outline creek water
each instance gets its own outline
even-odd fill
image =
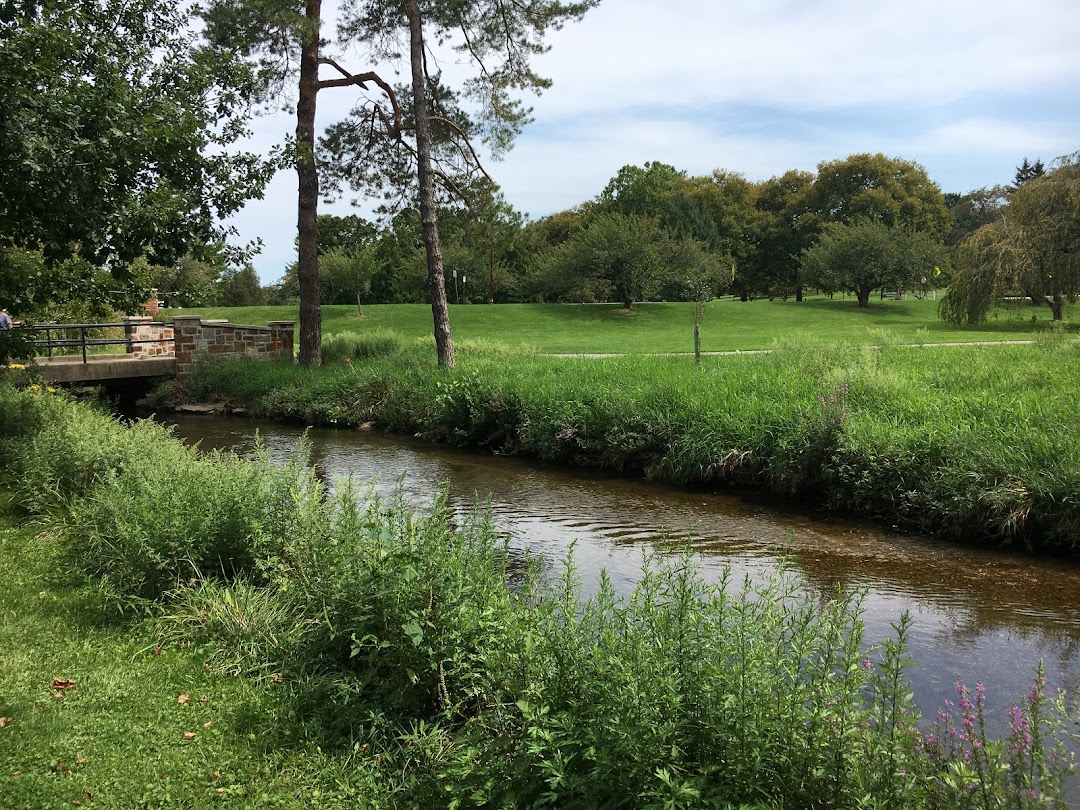
[[[1080,692],[1080,561],[1040,559],[1017,553],[953,546],[893,532],[859,521],[811,513],[753,492],[678,489],[586,470],[553,467],[522,459],[477,455],[433,446],[411,438],[356,430],[309,430],[316,472],[328,482],[348,474],[388,495],[400,486],[409,500],[424,509],[446,485],[452,510],[464,516],[477,503],[489,502],[495,526],[516,546],[543,555],[557,572],[571,547],[586,592],[594,585],[602,568],[624,592],[633,587],[644,553],[665,548],[664,537],[685,538],[693,545],[703,577],[716,580],[727,567],[736,586],[746,576],[765,579],[783,559],[789,561],[815,597],[825,598],[843,589],[864,589],[865,642],[868,646],[892,636],[892,626],[906,609],[913,618],[908,648],[918,667],[908,671],[920,710],[930,720],[946,699],[956,700],[956,681],[985,683],[991,732],[1004,733],[1006,708],[1026,696],[1040,659],[1044,661],[1050,688]],[[207,449],[252,450],[257,432],[272,457],[283,459],[296,450],[301,427],[208,416],[179,416],[173,419],[179,437]]]

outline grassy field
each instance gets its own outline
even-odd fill
[[[872,300],[870,309],[860,311],[855,300],[811,296],[801,303],[763,300],[745,303],[732,299],[719,299],[709,304],[702,324],[702,351],[770,348],[778,341],[807,345],[822,345],[834,343],[875,344],[883,342],[919,344],[1031,339],[1049,326],[1050,313],[1046,307],[995,310],[986,324],[975,327],[947,325],[937,317],[937,302],[930,300]],[[691,304],[684,303],[643,303],[626,313],[619,305],[546,305],[542,304],[450,305],[451,321],[456,339],[497,341],[511,346],[525,344],[543,353],[610,353],[693,352]],[[432,335],[432,313],[427,305],[371,305],[365,307],[362,320],[353,306],[327,306],[323,308],[323,335],[328,336],[347,331],[389,330],[408,340]],[[299,316],[296,307],[254,307],[250,308],[199,308],[181,312],[258,326],[273,320],[295,320]]]

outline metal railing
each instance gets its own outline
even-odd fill
[[[174,343],[174,338],[165,337],[136,340],[132,338],[125,323],[98,323],[94,324],[38,324],[15,327],[36,332],[44,332],[45,338],[36,338],[31,341],[38,351],[44,349],[44,355],[52,360],[54,351],[73,349],[81,350],[82,362],[87,363],[88,348],[115,345],[124,346],[127,353],[131,353],[135,344],[149,344]],[[124,337],[107,337],[90,333],[110,329],[124,329]]]

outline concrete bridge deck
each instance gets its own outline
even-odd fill
[[[59,357],[38,357],[34,361],[46,381],[59,383],[91,383],[164,376],[176,377],[177,365],[175,357],[140,358],[129,354],[114,354],[110,355],[88,355],[85,364],[81,356]]]

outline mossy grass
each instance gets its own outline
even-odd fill
[[[221,514],[262,514],[203,534],[194,545],[218,549],[220,560],[242,548],[253,564],[150,580],[137,574],[170,563],[186,573],[184,554],[166,555],[153,539],[171,536],[175,527],[137,502],[107,544],[81,545],[88,528],[105,537],[118,512],[91,510],[94,520],[66,523],[64,510],[40,510],[17,481],[28,466],[93,463],[91,475],[67,505],[113,504],[143,486],[201,509],[206,493],[183,476],[173,485],[131,461],[136,454],[171,463],[168,440],[121,439],[112,425],[83,419],[86,441],[67,443],[67,456],[37,460],[21,452],[82,407],[35,393],[21,403],[40,412],[4,449],[15,454],[6,492],[41,525],[30,531],[0,515],[0,572],[11,585],[0,597],[4,657],[0,666],[0,757],[5,800],[10,806],[229,807],[815,807],[1058,807],[1071,764],[1060,743],[1066,702],[1049,700],[1037,666],[1031,692],[1010,710],[1007,737],[987,736],[981,687],[958,686],[959,700],[924,734],[905,678],[908,617],[898,617],[895,636],[878,646],[863,637],[859,592],[839,592],[823,602],[784,568],[762,581],[705,583],[679,537],[643,563],[638,586],[620,595],[603,576],[593,598],[581,599],[571,556],[554,577],[511,555],[482,510],[453,524],[440,502],[426,514],[346,480],[329,492],[299,461],[283,469],[237,459],[268,478],[255,504],[246,486],[221,486]],[[91,565],[105,545],[125,548],[124,565]],[[193,460],[217,481],[221,457]]]
[[[939,320],[936,300],[873,300],[869,309],[860,310],[855,300],[812,295],[802,302],[759,300],[745,303],[728,297],[707,304],[701,328],[702,351],[727,351],[771,348],[777,339],[804,344],[823,345],[832,343],[875,344],[884,336],[896,342],[916,344],[1006,340],[1031,340],[1051,327],[1049,309],[1013,305],[994,310],[985,325],[959,327]],[[639,303],[630,312],[609,304],[573,305],[517,304],[449,306],[456,340],[486,340],[516,348],[524,344],[542,353],[693,353],[693,322],[692,303]],[[323,337],[331,337],[341,332],[391,332],[407,343],[432,334],[431,311],[427,305],[365,305],[362,319],[351,306],[323,306]],[[276,320],[298,320],[297,307],[201,308],[174,312],[259,325]]]

